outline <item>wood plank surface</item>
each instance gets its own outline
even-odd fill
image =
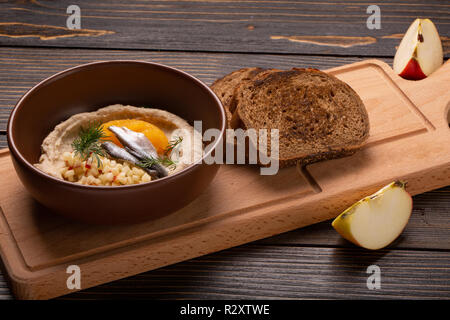
[[[381,250],[374,252],[356,248],[338,248],[322,246],[287,246],[258,244],[254,243],[230,249],[131,277],[64,296],[59,299],[291,299],[428,299],[450,299],[450,273],[448,267],[450,263],[450,255],[449,251],[431,250]],[[366,271],[369,265],[378,265],[381,270],[381,290],[369,290],[366,285],[368,275]],[[0,299],[12,299],[5,280],[0,274]]]
[[[89,289],[63,297],[63,299],[81,299],[112,298],[129,299],[133,298],[172,299],[295,299],[303,298],[316,299],[320,298],[331,299],[378,299],[382,298],[401,299],[450,299],[450,273],[447,267],[450,263],[450,252],[424,251],[382,250],[373,253],[360,249],[350,249],[319,247],[278,246],[250,244],[188,261],[119,281]],[[368,275],[366,271],[369,265],[378,265],[381,271],[381,290],[368,290],[366,283]]]
[[[217,78],[237,69],[248,66],[255,66],[285,69],[296,67],[310,67],[326,69],[362,60],[358,57],[333,57],[290,55],[260,55],[208,53],[158,52],[134,50],[97,50],[28,48],[0,47],[0,132],[5,130],[10,111],[15,104],[25,92],[40,81],[58,72],[74,66],[95,61],[106,60],[141,60],[161,63],[181,69],[197,77],[209,85]],[[383,59],[390,64],[392,59]]]
[[[137,49],[199,51],[331,54],[393,57],[395,49],[407,27],[416,17],[430,17],[441,31],[447,56],[450,48],[448,29],[450,22],[450,4],[446,1],[385,1],[376,3],[381,9],[381,29],[368,30],[366,22],[369,16],[366,9],[374,2],[369,0],[349,1],[342,2],[329,0],[317,1],[279,1],[237,0],[211,1],[191,0],[173,1],[167,0],[146,2],[142,1],[97,1],[81,0],[76,2],[81,11],[81,30],[71,30],[66,28],[67,7],[75,3],[70,0],[54,1],[41,0],[37,1],[8,1],[0,3],[0,43],[4,45],[106,48],[132,48]]]
[[[413,212],[406,228],[401,235],[392,245],[395,249],[427,249],[450,250],[450,187],[446,187],[419,195],[413,197]],[[277,245],[326,246],[353,248],[352,244],[344,240],[331,226],[328,221],[258,241],[259,244]]]
[[[7,280],[2,272],[0,272],[0,300],[6,300],[13,299],[13,297],[8,286]]]

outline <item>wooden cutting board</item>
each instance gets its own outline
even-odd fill
[[[420,81],[407,81],[396,76],[388,65],[374,59],[327,70],[352,86],[362,98],[368,110],[371,128],[368,143],[363,149],[350,157],[317,163],[303,168],[292,167],[280,170],[276,176],[260,176],[258,168],[247,166],[222,166],[210,187],[196,200],[185,208],[156,221],[126,226],[91,226],[68,220],[50,213],[30,197],[17,178],[7,149],[0,151],[0,253],[15,296],[22,299],[44,299],[62,295],[75,291],[67,289],[68,265],[78,265],[81,271],[81,289],[97,285],[298,228],[335,217],[352,203],[396,179],[407,180],[409,192],[414,195],[450,184],[450,138],[449,119],[450,97],[450,63],[448,62],[428,78]]]

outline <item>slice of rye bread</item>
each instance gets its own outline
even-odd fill
[[[248,79],[238,84],[235,88],[231,103],[233,106],[231,114],[232,114],[231,120],[229,123],[229,128],[236,129],[241,128],[245,129],[245,125],[241,120],[237,111],[238,97],[241,88],[247,85],[254,79],[258,76],[258,79],[264,79],[267,75],[275,72],[279,72],[284,70],[270,68],[272,69],[263,69],[259,70],[259,72],[254,74],[252,78]]]
[[[252,68],[244,68],[240,69],[228,74],[223,77],[218,79],[210,86],[211,88],[221,101],[224,108],[227,119],[227,127],[231,129],[231,124],[232,116],[235,110],[235,98],[234,94],[238,86],[248,81],[249,81],[258,74],[265,70],[261,68],[254,67]]]
[[[301,69],[295,68],[289,71],[274,71],[261,73],[252,80],[240,87],[236,95],[237,105],[237,112],[244,129],[253,128],[257,130],[262,129],[279,129],[279,166],[284,167],[294,165],[298,162],[303,165],[318,161],[341,157],[353,154],[363,145],[369,134],[369,121],[366,109],[362,101],[355,91],[347,84],[333,76],[315,69]],[[270,138],[268,148],[270,156]]]

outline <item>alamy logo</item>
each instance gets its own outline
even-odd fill
[[[366,285],[369,290],[374,290],[381,289],[381,270],[379,266],[375,265],[371,265],[367,268],[366,272],[367,274],[371,274],[367,279]]]
[[[77,290],[81,289],[81,271],[79,266],[75,265],[71,265],[67,267],[66,272],[67,273],[71,275],[67,278],[66,284],[68,289],[71,290]]]
[[[226,150],[225,163],[224,160],[224,143],[217,144],[213,153],[208,153],[215,143],[210,143],[205,150],[208,155],[204,159],[205,164],[236,164],[261,164],[260,175],[275,175],[279,169],[279,129],[255,129],[251,128],[246,130],[240,129],[227,129],[225,134]],[[210,128],[204,131],[203,136],[199,133],[203,131],[201,121],[194,121],[194,139],[200,139],[204,142],[208,142],[219,141],[221,133],[219,129]],[[194,148],[202,144],[194,141]],[[193,151],[195,155],[201,155],[201,153]],[[235,145],[236,147],[236,155],[235,152]]]
[[[79,6],[77,5],[69,5],[67,8],[66,13],[71,15],[67,18],[66,23],[66,25],[68,29],[81,29],[81,10]]]
[[[367,14],[371,14],[368,18],[366,22],[367,27],[369,30],[378,29],[376,30],[381,29],[381,10],[379,6],[377,5],[370,5],[369,7],[368,5],[366,12]]]

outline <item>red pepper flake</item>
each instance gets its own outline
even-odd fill
[[[68,170],[73,170],[73,166],[69,166]]]
[[[113,178],[113,182],[116,181],[117,177],[116,174]]]
[[[87,162],[85,165],[85,166],[87,169],[91,169],[91,164],[90,166]]]
[[[102,173],[102,169],[99,169],[98,171],[101,175]]]

